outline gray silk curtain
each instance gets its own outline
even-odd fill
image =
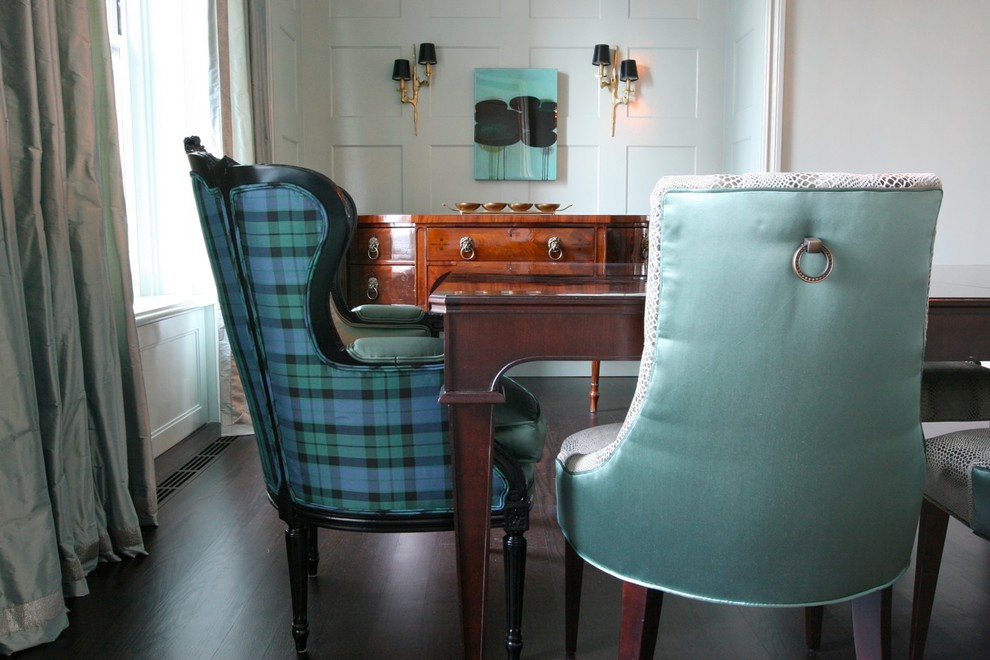
[[[148,418],[134,320],[105,0],[1,0],[0,5],[0,251],[0,601],[0,652],[8,653],[54,639],[67,625],[65,598],[88,594],[86,576],[100,562],[145,554],[140,524],[155,524],[157,512]]]

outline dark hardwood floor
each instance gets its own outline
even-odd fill
[[[100,566],[90,578],[91,595],[68,601],[71,625],[56,642],[18,654],[16,658],[294,658],[282,524],[265,497],[252,436],[237,440],[162,504],[159,528],[144,531],[150,557]],[[311,658],[390,658],[441,659],[458,657],[458,621],[452,533],[408,534],[363,534],[321,531],[320,577],[310,582]],[[553,457],[565,435],[589,425],[621,420],[633,390],[634,378],[604,379],[598,416],[586,413],[586,379],[524,379],[543,403],[552,431],[539,473],[539,492],[530,530],[524,617],[525,658],[563,658],[563,594],[562,539],[554,518]],[[806,658],[801,610],[732,607],[668,596],[664,603],[657,654],[658,658]],[[928,647],[928,659],[960,659],[990,657],[990,545],[953,520],[950,525]],[[579,658],[615,658],[618,632],[619,585],[614,579],[588,567],[585,579]],[[821,653],[809,656],[835,660],[854,657],[849,605],[827,607]],[[494,530],[487,647],[491,658],[503,657],[500,637],[504,627],[500,530]],[[895,587],[893,601],[893,657],[906,657],[912,570]],[[158,459],[163,478],[190,449],[181,447]]]

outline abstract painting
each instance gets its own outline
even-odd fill
[[[557,175],[557,73],[556,69],[480,68],[475,70],[475,180],[555,180]]]

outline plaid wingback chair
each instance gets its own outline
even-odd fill
[[[443,382],[442,340],[432,336],[364,336],[345,344],[333,321],[330,302],[335,281],[354,228],[354,205],[347,193],[321,174],[299,167],[275,165],[245,166],[207,154],[196,138],[186,138],[193,188],[235,360],[242,373],[269,496],[287,525],[286,538],[293,613],[292,633],[299,653],[307,651],[307,571],[315,576],[318,562],[316,528],[390,532],[453,529],[450,456],[447,409],[437,401]],[[505,528],[506,584],[509,621],[506,643],[510,656],[518,656],[522,645],[521,608],[529,508],[532,501],[535,463],[541,458],[546,430],[538,401],[519,384],[504,379],[505,403],[496,409],[491,524]]]

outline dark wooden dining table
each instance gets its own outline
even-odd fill
[[[492,459],[492,406],[503,401],[498,385],[499,377],[515,364],[536,360],[638,360],[642,354],[645,280],[631,265],[594,266],[585,275],[553,276],[455,270],[441,280],[429,297],[430,309],[445,314],[445,385],[439,401],[449,405],[453,466],[455,538],[463,652],[465,658],[484,657]],[[929,295],[926,360],[990,359],[990,265],[986,266],[934,266]]]

